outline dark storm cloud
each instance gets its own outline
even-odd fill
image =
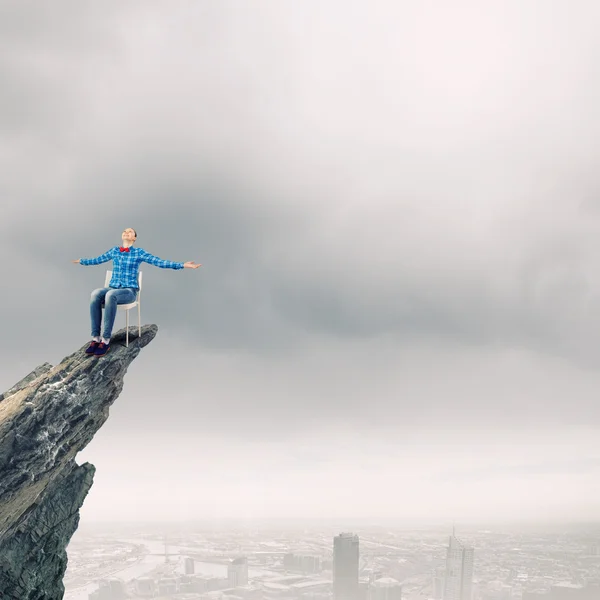
[[[205,265],[197,272],[162,272],[153,268],[148,271],[146,305],[151,313],[163,305],[172,307],[162,318],[165,325],[183,330],[209,345],[251,347],[295,341],[290,330],[325,332],[338,336],[363,337],[394,333],[406,339],[427,335],[459,339],[471,344],[529,344],[546,351],[562,351],[557,345],[584,334],[593,342],[595,320],[589,303],[593,293],[585,279],[586,258],[576,239],[563,245],[551,240],[531,249],[519,237],[507,254],[513,257],[508,271],[495,254],[506,240],[488,241],[485,248],[472,243],[458,250],[440,238],[436,249],[423,218],[399,223],[395,229],[383,225],[384,235],[401,237],[407,247],[393,255],[374,239],[365,240],[369,225],[333,245],[319,227],[320,210],[308,216],[282,205],[268,206],[251,191],[227,182],[177,181],[161,172],[154,160],[134,174],[146,173],[141,188],[132,193],[127,177],[119,177],[125,193],[113,179],[108,186],[119,194],[99,203],[102,186],[95,186],[89,198],[83,188],[74,195],[72,205],[88,214],[88,220],[70,221],[71,207],[51,211],[61,217],[39,231],[33,218],[20,223],[35,232],[24,254],[53,266],[64,265],[76,281],[86,282],[89,288],[101,278],[105,266],[84,268],[68,264],[72,258],[97,256],[119,241],[121,228],[132,225],[139,232],[138,244],[158,256],[174,260],[198,260]],[[189,312],[194,307],[195,319],[180,319]],[[504,289],[497,283],[503,276],[509,279]],[[480,260],[478,253],[490,252],[489,260]],[[22,235],[19,227],[11,233],[15,239]],[[475,263],[465,269],[458,260]],[[574,315],[572,307],[583,307],[584,311]],[[423,229],[410,230],[418,222]]]

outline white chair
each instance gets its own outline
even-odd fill
[[[138,309],[138,323],[139,335],[141,338],[141,318],[140,305],[142,285],[142,272],[138,270],[138,283],[139,289],[136,301],[128,304],[117,304],[117,310],[126,310],[126,346],[128,346],[129,315],[129,310],[133,308],[137,305]],[[112,270],[107,270],[104,287],[109,287],[109,283],[112,276]]]

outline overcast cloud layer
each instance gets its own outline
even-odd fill
[[[597,2],[580,2],[576,11],[566,1],[442,2],[423,2],[147,2],[0,3],[0,96],[2,221],[4,344],[0,377],[6,389],[41,362],[57,362],[89,339],[88,293],[103,282],[105,267],[73,266],[71,259],[97,256],[119,242],[123,227],[135,227],[139,246],[165,259],[203,262],[201,270],[167,271],[146,266],[142,321],[159,324],[158,336],[131,367],[123,394],[84,457],[98,466],[97,484],[86,505],[89,519],[167,514],[169,498],[147,497],[145,473],[133,475],[141,452],[151,464],[166,455],[181,466],[181,494],[197,507],[194,490],[210,484],[215,496],[232,498],[229,513],[320,515],[345,513],[317,480],[378,490],[391,475],[415,491],[403,496],[402,511],[449,518],[484,505],[482,516],[515,515],[517,498],[531,510],[546,501],[548,515],[593,514],[600,497],[599,405],[600,208],[597,163],[599,152]],[[245,466],[251,444],[272,444],[283,461],[270,466],[275,483],[260,483],[265,461]],[[384,503],[371,495],[347,508],[348,515],[396,514],[399,497],[390,491]],[[220,478],[231,459],[255,491],[241,491]],[[139,505],[119,507],[124,463]],[[380,467],[361,470],[354,457],[358,447]],[[315,489],[311,506],[295,505],[294,495]],[[319,462],[342,447],[348,452],[325,467]],[[309,459],[297,457],[298,446],[317,447]],[[207,434],[221,453],[204,454]],[[475,452],[483,464],[467,468],[466,459]],[[193,483],[184,462],[195,455]],[[513,459],[501,450],[512,437]],[[376,444],[385,439],[392,445],[383,454]],[[551,449],[571,447],[570,459]],[[277,497],[276,488],[297,491]]]

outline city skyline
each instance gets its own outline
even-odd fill
[[[440,529],[426,533],[390,528],[383,530],[363,529],[360,533],[327,531],[316,526],[306,529],[284,529],[260,532],[230,529],[206,530],[190,528],[164,536],[155,526],[128,532],[125,528],[103,529],[95,533],[79,531],[74,538],[65,600],[121,600],[123,591],[128,589],[167,599],[198,600],[249,598],[256,600],[302,599],[331,600],[342,596],[366,600],[451,600],[457,597],[470,600],[595,600],[600,592],[599,546],[600,527],[585,533],[569,530],[559,534],[545,531],[535,533],[467,530],[457,535]],[[456,572],[465,574],[464,562],[470,562],[468,585],[447,586],[445,590],[439,585],[440,574],[455,578]],[[82,569],[97,582],[84,588],[77,574]],[[86,591],[98,586],[97,595],[86,597]],[[240,567],[244,577],[239,582],[233,574]],[[99,563],[94,567],[89,563],[92,555]]]

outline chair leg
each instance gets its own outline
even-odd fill
[[[126,310],[126,347],[128,347],[128,337],[129,321],[128,316],[130,311]]]
[[[141,309],[139,299],[138,301],[138,321],[139,337],[141,337]]]

